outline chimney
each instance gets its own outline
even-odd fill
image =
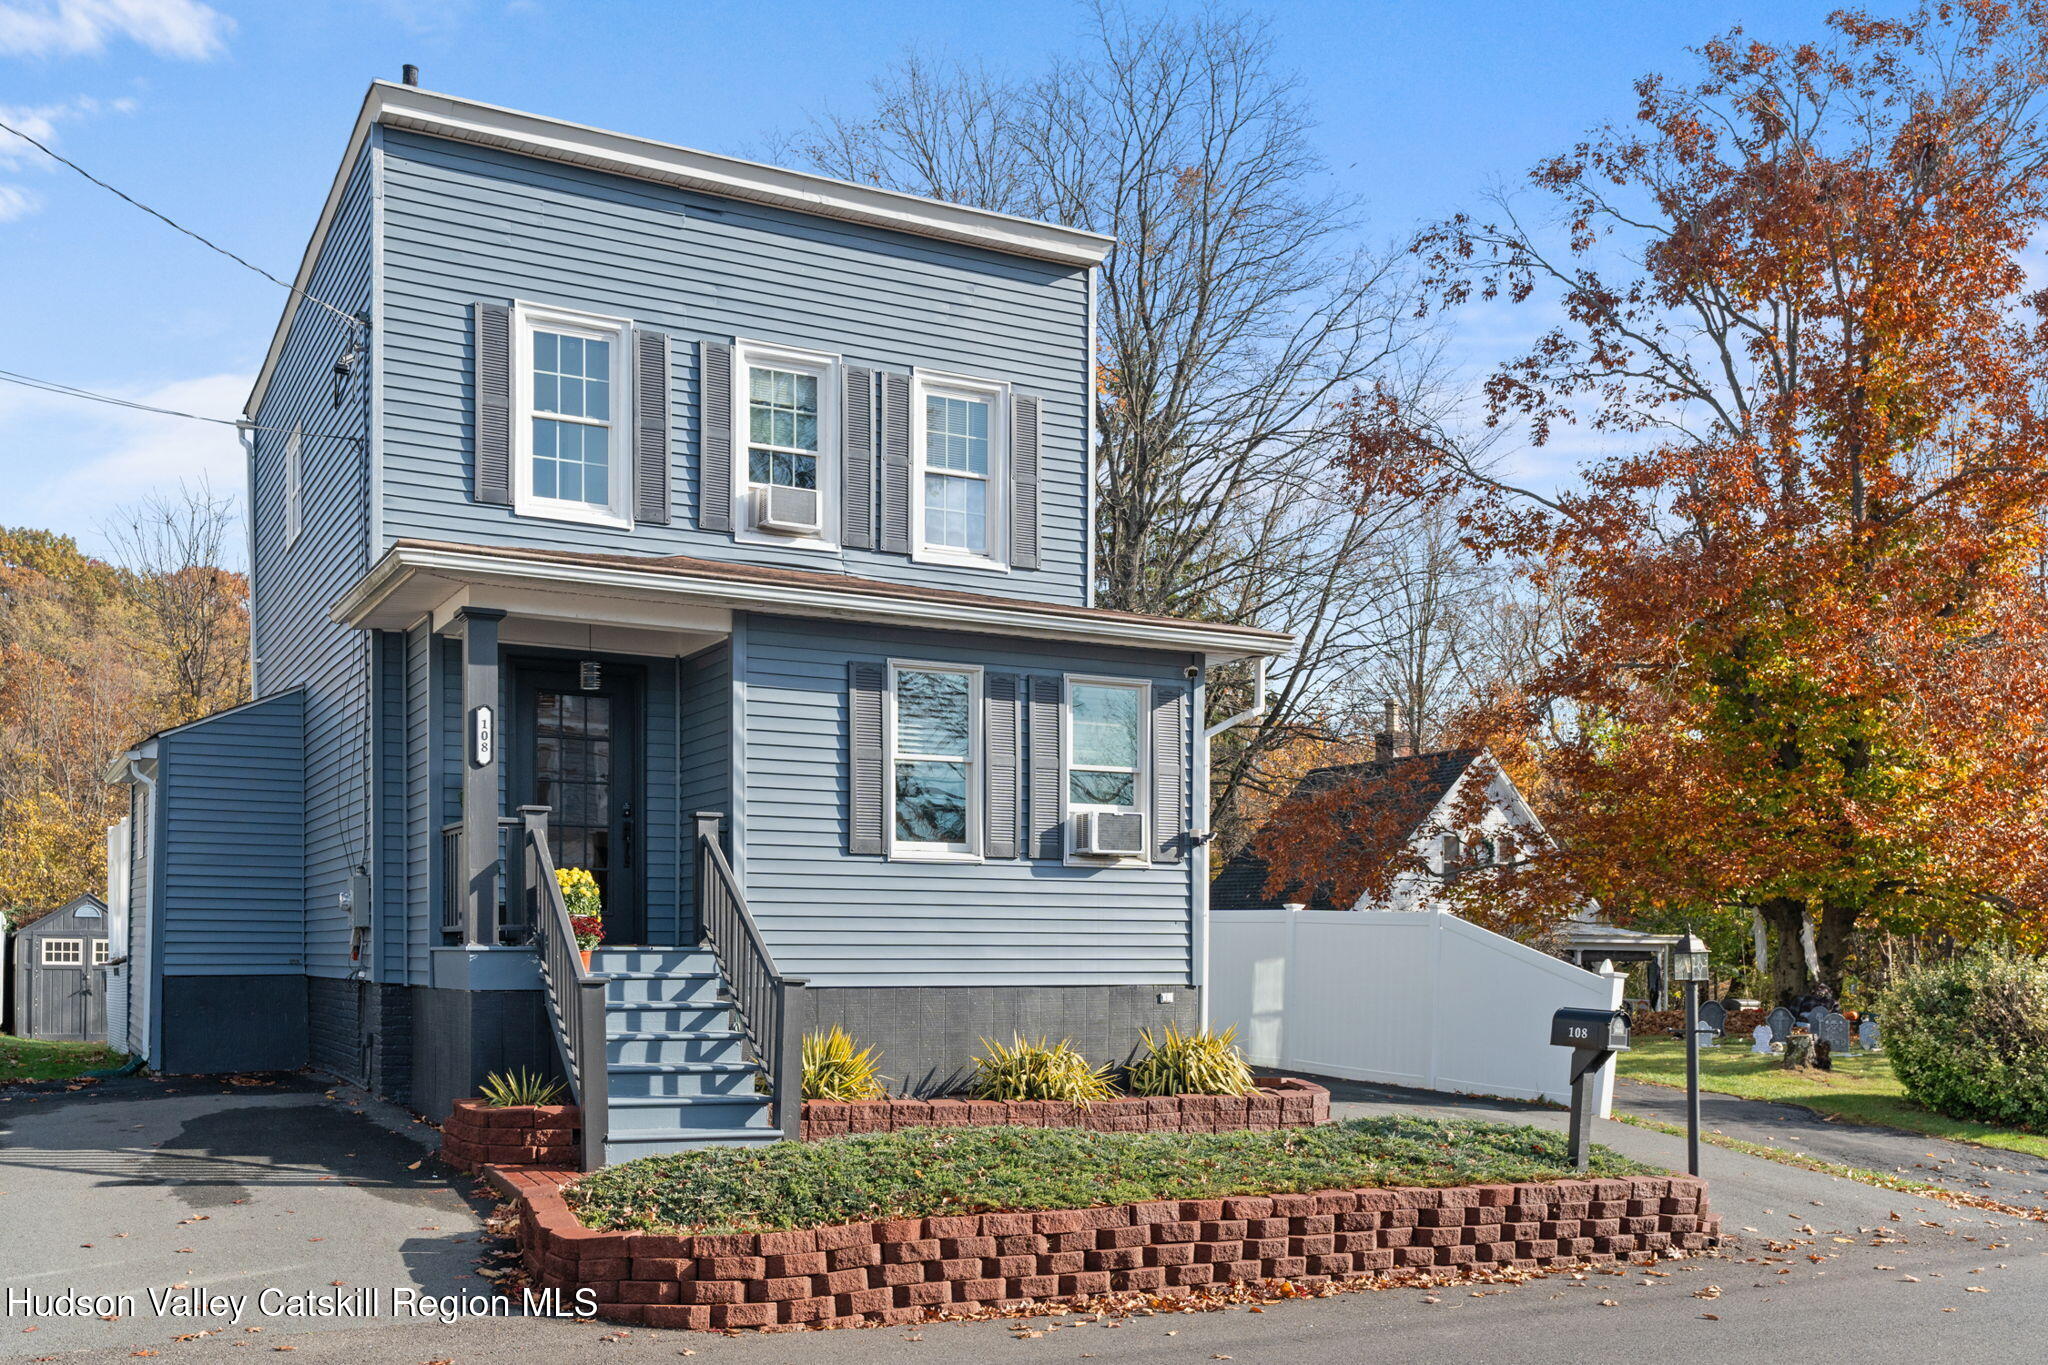
[[[1401,737],[1397,729],[1399,722],[1399,705],[1390,699],[1384,703],[1382,728],[1374,736],[1374,762],[1387,763],[1399,753]]]
[[[402,69],[402,82],[405,86],[414,87],[419,86],[419,70],[417,66],[412,64],[403,64]]]

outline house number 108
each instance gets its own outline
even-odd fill
[[[471,761],[474,766],[483,767],[492,763],[494,757],[495,735],[493,709],[488,706],[478,706],[471,711]]]

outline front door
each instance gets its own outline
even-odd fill
[[[515,666],[520,737],[511,781],[515,804],[547,805],[549,845],[558,868],[587,868],[601,890],[606,944],[639,944],[645,939],[645,912],[637,819],[643,803],[641,785],[642,688],[638,670],[610,663],[522,663]]]

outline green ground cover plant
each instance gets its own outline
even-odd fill
[[[127,1059],[124,1055],[102,1044],[87,1042],[58,1042],[0,1034],[0,1082],[55,1080],[69,1079],[87,1071],[109,1069],[122,1065]]]
[[[1156,1199],[1187,1199],[1392,1186],[1435,1187],[1573,1177],[1563,1135],[1527,1126],[1389,1115],[1298,1129],[1207,1134],[1120,1134],[1056,1128],[933,1128],[756,1147],[707,1149],[638,1159],[592,1173],[565,1191],[569,1202],[589,1228],[680,1232],[747,1232],[886,1218],[1093,1207]],[[1596,1177],[1663,1173],[1596,1145],[1590,1165]]]
[[[1888,1033],[1885,1051],[1836,1053],[1832,1071],[1785,1068],[1776,1057],[1758,1056],[1736,1042],[1701,1049],[1701,1083],[1703,1090],[1750,1099],[1798,1105],[1842,1121],[1890,1127],[2048,1158],[2048,1137],[1941,1115],[1913,1101],[1894,1074]],[[1629,1050],[1618,1054],[1618,1076],[1681,1088],[1685,1082],[1685,1047],[1679,1039],[1637,1037]]]

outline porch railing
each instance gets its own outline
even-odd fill
[[[534,920],[520,885],[525,865],[513,844],[522,826],[521,818],[500,816],[498,822],[499,849],[487,875],[494,880],[494,893],[485,900],[490,909],[487,922],[469,926],[469,885],[464,846],[464,825],[459,821],[443,825],[441,833],[441,890],[440,929],[450,941],[489,945],[526,943]]]
[[[791,1139],[797,1137],[801,1105],[803,1016],[805,980],[784,975],[773,961],[720,843],[721,812],[698,812],[696,886],[698,934],[714,954],[731,997],[731,1005],[755,1059],[770,1080],[776,1125]]]
[[[605,1138],[608,1126],[608,1086],[606,1038],[606,981],[583,965],[546,837],[547,807],[520,807],[519,844],[521,901],[536,946],[545,983],[549,1021],[565,1075],[581,1112],[583,1170],[593,1170],[604,1164]]]

